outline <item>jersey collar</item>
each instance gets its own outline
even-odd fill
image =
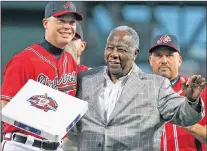
[[[172,86],[174,86],[177,82],[179,80],[180,76],[177,76],[175,79],[171,80],[170,79],[171,85]]]
[[[61,49],[56,47],[50,43],[45,39],[39,42],[40,47],[41,46],[50,53],[59,59],[64,49]]]

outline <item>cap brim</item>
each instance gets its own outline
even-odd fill
[[[152,53],[153,49],[159,46],[166,46],[171,48],[180,53],[180,51],[174,47],[170,45],[166,44],[159,44],[152,46],[149,50],[150,53]]]
[[[82,36],[81,38],[80,34],[76,33],[75,36],[82,40]]]
[[[76,18],[77,22],[78,21],[84,20],[83,19],[82,15],[76,12],[72,12],[67,10],[63,10],[65,11],[62,11],[52,14],[52,16],[56,17],[67,14],[74,14]]]

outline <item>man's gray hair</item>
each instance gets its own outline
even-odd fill
[[[131,44],[130,48],[131,47],[134,51],[138,49],[139,51],[139,37],[137,33],[133,28],[126,26],[119,26],[117,27],[111,31],[107,39],[107,43],[109,39],[114,31],[124,31],[128,33],[130,35],[128,35],[130,38]]]

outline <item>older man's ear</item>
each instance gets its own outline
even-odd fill
[[[139,49],[136,49],[134,53],[135,53],[133,59],[135,62],[137,55],[138,57],[139,51]]]

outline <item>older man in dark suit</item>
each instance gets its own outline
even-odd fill
[[[199,121],[203,115],[203,102],[199,95],[206,84],[205,79],[200,76],[193,76],[185,83],[183,81],[183,90],[187,96],[185,97],[179,96],[171,87],[169,80],[161,76],[144,73],[134,62],[139,52],[139,37],[135,30],[126,26],[121,26],[113,29],[107,40],[104,59],[107,66],[95,68],[85,72],[80,73],[78,79],[78,86],[77,97],[89,102],[89,108],[87,112],[83,117],[81,121],[78,125],[79,135],[79,150],[84,151],[160,151],[160,139],[165,121],[169,121],[177,125],[184,126],[192,125]]]

